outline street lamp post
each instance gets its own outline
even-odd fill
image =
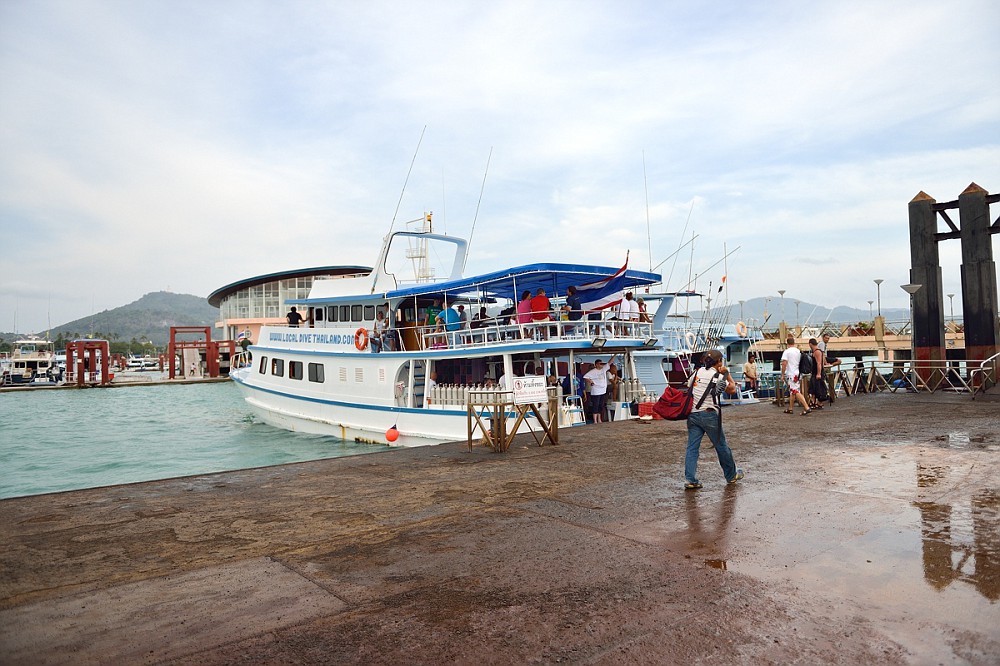
[[[740,321],[745,321],[744,316],[744,300],[739,300],[738,302],[740,306]]]
[[[874,318],[872,307],[874,302],[874,300],[868,300],[869,307],[870,313],[870,319]]]
[[[910,284],[900,285],[902,289],[908,293],[910,297],[910,326],[911,348],[911,357],[910,362],[911,373],[913,373],[912,384],[916,389],[916,371],[915,366],[916,362],[915,355],[915,335],[913,299],[914,295],[922,286],[922,284],[916,284],[912,283]]]
[[[783,303],[783,297],[786,292],[786,290],[782,289],[777,291],[778,292],[781,298],[780,302],[781,312],[782,321],[784,321],[785,313],[784,314]]]
[[[882,317],[881,316],[880,305],[880,286],[884,279],[873,279],[877,287],[877,308],[878,316]]]
[[[956,295],[953,293],[947,294],[948,298],[949,298],[950,304],[951,319],[953,326],[954,324],[954,316],[953,301],[953,297]]]
[[[796,323],[795,321],[796,326],[798,326],[800,322],[799,317],[799,312],[800,300],[796,299],[798,300],[795,300],[796,310]]]

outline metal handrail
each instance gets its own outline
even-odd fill
[[[979,367],[974,369],[970,373],[970,382],[975,388],[972,394],[973,401],[978,393],[985,393],[992,386],[997,385],[997,362],[1000,357],[1000,351],[980,363]],[[975,378],[979,375],[981,375],[980,381],[976,383]],[[986,368],[989,363],[990,367]]]

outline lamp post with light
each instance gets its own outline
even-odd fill
[[[950,302],[950,308],[952,325],[954,326],[954,318],[953,299],[955,295],[954,293],[947,294],[948,297]]]
[[[880,305],[880,286],[884,279],[874,279],[874,283],[876,284],[877,288],[877,308],[878,316],[881,316]]]
[[[869,305],[870,315],[870,319],[874,319],[873,311],[872,308],[874,301],[875,300],[868,300],[867,302]]]
[[[787,335],[787,325],[785,321],[785,315],[783,305],[783,297],[787,290],[782,289],[778,291],[780,297],[780,301],[781,321],[779,328],[780,331],[779,336],[780,339],[784,339]]]
[[[911,283],[909,284],[900,285],[902,289],[908,293],[910,297],[910,326],[911,348],[911,361],[910,365],[913,376],[911,380],[914,388],[916,387],[916,370],[915,347],[915,334],[913,301],[914,295],[923,285]]]

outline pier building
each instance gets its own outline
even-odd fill
[[[210,304],[220,309],[220,317],[215,327],[222,330],[222,340],[236,340],[241,332],[249,331],[252,340],[257,341],[259,330],[263,325],[283,324],[287,308],[284,303],[288,300],[308,297],[314,281],[366,275],[371,273],[371,267],[361,266],[326,266],[283,271],[242,279],[217,289],[207,298]]]

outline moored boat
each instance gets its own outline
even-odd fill
[[[54,349],[54,342],[36,337],[30,336],[13,342],[13,351],[9,360],[9,364],[3,374],[3,383],[14,385],[53,385],[61,383],[63,378],[63,369],[59,367]]]
[[[569,320],[556,308],[546,313],[551,319],[526,321],[499,308],[517,302],[524,291],[552,296],[566,294],[568,287],[599,283],[609,293],[660,282],[660,275],[614,267],[548,263],[529,264],[464,278],[467,244],[464,239],[433,233],[428,226],[423,230],[394,232],[387,237],[374,270],[370,274],[314,282],[308,298],[287,301],[308,314],[304,326],[265,326],[250,349],[253,363],[230,372],[251,407],[264,422],[286,429],[383,444],[390,428],[399,434],[393,444],[414,446],[467,438],[469,393],[510,390],[515,377],[546,375],[558,390],[559,378],[572,371],[576,355],[619,355],[624,378],[637,382],[631,353],[657,344],[649,322],[610,322],[598,317]],[[445,255],[453,257],[449,277],[435,282],[428,271],[415,265],[413,281],[405,282],[395,260]],[[458,317],[459,304],[471,313],[467,323]],[[571,414],[573,395],[561,407]],[[426,314],[441,308],[440,321]],[[513,413],[504,415],[513,423]]]

